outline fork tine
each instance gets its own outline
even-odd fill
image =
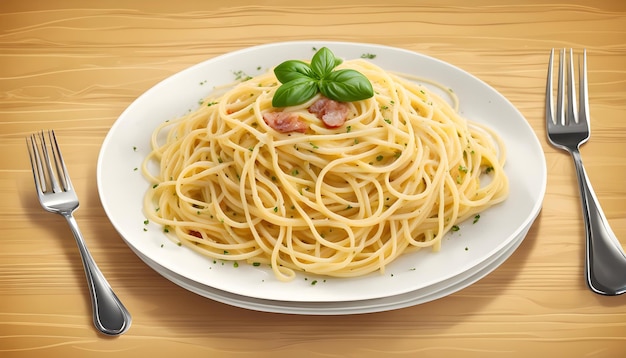
[[[553,98],[553,82],[552,75],[554,52],[554,47],[550,53],[549,64],[547,73],[546,94],[546,121],[548,128],[554,125],[555,122],[553,114],[554,107]]]
[[[62,186],[64,190],[68,191],[72,189],[72,186],[68,171],[64,161],[58,144],[54,130],[50,130],[48,134],[51,144],[52,151],[57,171]]]
[[[42,193],[47,191],[46,179],[42,168],[40,155],[37,146],[37,142],[36,138],[33,133],[32,135],[26,138],[28,151],[35,184],[38,194],[42,194]]]
[[[47,143],[43,130],[39,135],[41,143],[41,147],[43,155],[43,159],[45,167],[45,171],[47,174],[49,182],[52,188],[52,192],[60,192],[61,190],[58,179],[56,174],[55,176],[55,170],[52,165]]]
[[[564,87],[565,89],[564,80],[564,70],[565,50],[561,48],[560,53],[558,71],[557,97],[556,120],[556,124],[565,125],[566,123],[565,121],[566,119],[564,110],[565,106]]]
[[[566,123],[571,124],[578,123],[577,115],[576,92],[576,83],[574,71],[574,62],[573,49],[570,48],[569,53],[568,69],[567,92],[567,106]]]
[[[578,115],[578,119],[579,123],[589,125],[589,105],[588,94],[587,71],[587,62],[586,49],[583,49],[582,61],[579,61],[579,99],[580,105]]]

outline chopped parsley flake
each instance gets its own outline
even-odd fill
[[[235,75],[235,79],[238,80],[246,81],[252,78],[251,76],[247,75],[244,71],[240,70],[238,71],[234,71],[233,74]]]

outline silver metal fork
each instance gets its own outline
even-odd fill
[[[88,250],[73,214],[80,204],[70,180],[69,175],[58,145],[54,131],[33,134],[27,138],[27,143],[37,194],[41,205],[45,210],[62,215],[67,220],[78,245],[88,283],[92,304],[94,324],[99,331],[108,335],[118,335],[123,333],[130,327],[131,317],[128,311],[115,294],[94,261]]]
[[[587,68],[586,51],[583,51],[582,58],[579,62],[579,86],[578,99],[580,106],[576,105],[576,90],[573,51],[569,50],[567,81],[565,75],[566,50],[561,50],[559,59],[556,113],[554,114],[552,69],[555,49],[551,50],[547,76],[546,97],[546,127],[549,140],[551,144],[570,153],[574,160],[581,196],[586,235],[586,278],[588,286],[596,293],[607,295],[618,295],[626,292],[626,257],[602,210],[585,171],[579,150],[580,146],[588,140],[590,135],[588,92],[587,85]],[[567,97],[565,97],[565,87],[567,87]]]

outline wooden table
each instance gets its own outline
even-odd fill
[[[0,357],[149,357],[153,356],[268,357],[509,357],[557,356],[562,357],[615,357],[626,354],[626,296],[606,297],[591,293],[583,279],[584,238],[578,189],[570,156],[551,147],[545,140],[543,101],[548,54],[552,47],[588,48],[592,138],[582,149],[587,169],[605,213],[623,246],[626,241],[626,120],[626,3],[619,1],[574,1],[546,4],[539,0],[511,1],[316,0],[311,2],[230,0],[226,1],[9,1],[0,2],[0,200],[0,226],[5,230],[0,241]],[[502,266],[477,283],[448,297],[413,307],[386,312],[343,316],[310,316],[263,313],[216,303],[177,286],[150,269],[129,249],[107,219],[97,194],[96,162],[103,139],[118,116],[138,96],[164,78],[201,61],[244,47],[280,41],[318,39],[377,43],[415,51],[447,61],[479,77],[503,94],[522,112],[542,142],[548,165],[548,185],[542,212],[519,249]],[[36,201],[24,138],[35,130],[54,128],[63,139],[64,153],[82,203],[77,218],[97,263],[132,313],[133,325],[125,335],[114,338],[99,335],[92,325],[84,275],[75,244],[63,218],[44,212]]]

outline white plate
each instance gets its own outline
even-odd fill
[[[523,232],[528,229],[540,211],[546,186],[546,165],[540,143],[528,123],[515,107],[493,88],[459,68],[436,59],[409,51],[379,45],[315,41],[279,43],[249,48],[214,58],[189,68],[161,82],[142,95],[125,110],[114,124],[103,143],[98,161],[97,178],[99,193],[104,209],[112,223],[130,247],[161,267],[198,284],[238,295],[267,300],[303,302],[334,302],[364,300],[395,296],[425,288],[467,272],[504,250]],[[150,185],[136,169],[148,153],[151,132],[158,124],[181,115],[197,107],[198,101],[209,93],[214,86],[231,82],[239,72],[255,75],[285,60],[311,58],[315,48],[329,47],[336,55],[347,59],[361,57],[364,53],[377,55],[371,61],[384,68],[431,79],[453,89],[461,101],[460,111],[466,118],[489,125],[504,138],[508,151],[506,169],[510,182],[510,196],[505,202],[484,212],[477,224],[466,223],[444,240],[440,253],[433,253],[426,250],[401,257],[388,266],[385,274],[374,273],[363,277],[346,279],[322,278],[301,274],[291,283],[277,281],[269,269],[242,264],[235,268],[232,263],[218,263],[172,243],[157,226],[145,226],[142,205],[143,195]]]

